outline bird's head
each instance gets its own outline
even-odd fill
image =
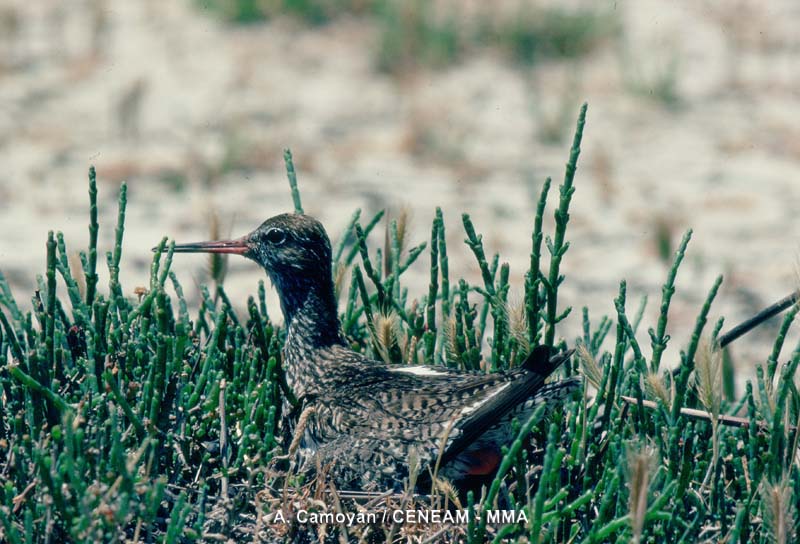
[[[302,332],[295,335],[310,345],[323,346],[342,342],[333,285],[330,241],[322,224],[312,217],[301,214],[282,214],[270,218],[252,232],[238,239],[174,245],[174,253],[207,253],[238,254],[257,262],[266,270],[278,292],[287,327],[301,310],[307,319],[301,321]]]
[[[194,253],[198,252],[242,255],[261,264],[279,288],[300,281],[321,281],[326,282],[331,280],[331,245],[325,230],[321,223],[312,217],[302,214],[281,214],[268,219],[252,232],[242,237],[231,240],[176,244],[173,250],[177,253]]]

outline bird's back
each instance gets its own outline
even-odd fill
[[[522,368],[496,373],[471,373],[440,367],[397,365],[384,365],[338,344],[321,349],[293,351],[287,346],[287,357],[292,357],[294,388],[304,394],[306,405],[314,407],[314,417],[308,419],[304,442],[306,458],[316,463],[333,463],[332,471],[340,484],[369,488],[397,487],[407,475],[410,461],[423,471],[444,460],[441,474],[457,480],[473,471],[492,471],[499,460],[499,446],[510,439],[510,420],[532,411],[537,401],[563,395],[576,388],[576,381],[542,388],[547,375],[532,368]]]

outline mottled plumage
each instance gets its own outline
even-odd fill
[[[241,254],[264,266],[278,292],[287,327],[284,360],[287,382],[304,407],[315,408],[302,433],[301,452],[306,470],[325,465],[339,487],[378,490],[402,487],[412,458],[423,475],[428,473],[439,459],[441,476],[458,481],[475,474],[486,474],[496,469],[501,445],[511,440],[510,420],[515,416],[524,417],[539,402],[553,402],[575,389],[577,382],[571,380],[544,386],[544,381],[572,352],[550,357],[548,348],[538,347],[520,368],[498,373],[468,373],[437,366],[387,365],[350,350],[341,334],[331,273],[331,246],[325,230],[317,220],[303,214],[282,214],[266,220],[257,230],[237,240],[176,245],[175,252],[216,252]]]

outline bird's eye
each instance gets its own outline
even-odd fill
[[[277,228],[273,228],[266,232],[265,237],[266,241],[274,245],[280,245],[284,243],[286,239],[286,235],[285,231]]]

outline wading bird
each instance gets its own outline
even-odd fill
[[[329,474],[338,488],[368,491],[400,490],[409,476],[409,461],[415,458],[421,480],[439,463],[439,475],[459,485],[467,485],[470,479],[492,476],[501,461],[501,447],[512,439],[511,419],[525,420],[539,402],[555,403],[577,387],[575,379],[546,385],[545,380],[572,352],[551,355],[547,347],[537,347],[520,367],[497,373],[473,373],[437,366],[388,365],[351,350],[341,331],[332,277],[331,243],[320,221],[303,214],[281,214],[267,220],[254,231],[238,239],[174,245],[175,253],[222,253],[243,255],[263,266],[279,294],[287,334],[284,349],[284,366],[288,385],[302,406],[312,414],[305,422],[300,448],[303,465],[310,471],[317,466],[330,466]]]

